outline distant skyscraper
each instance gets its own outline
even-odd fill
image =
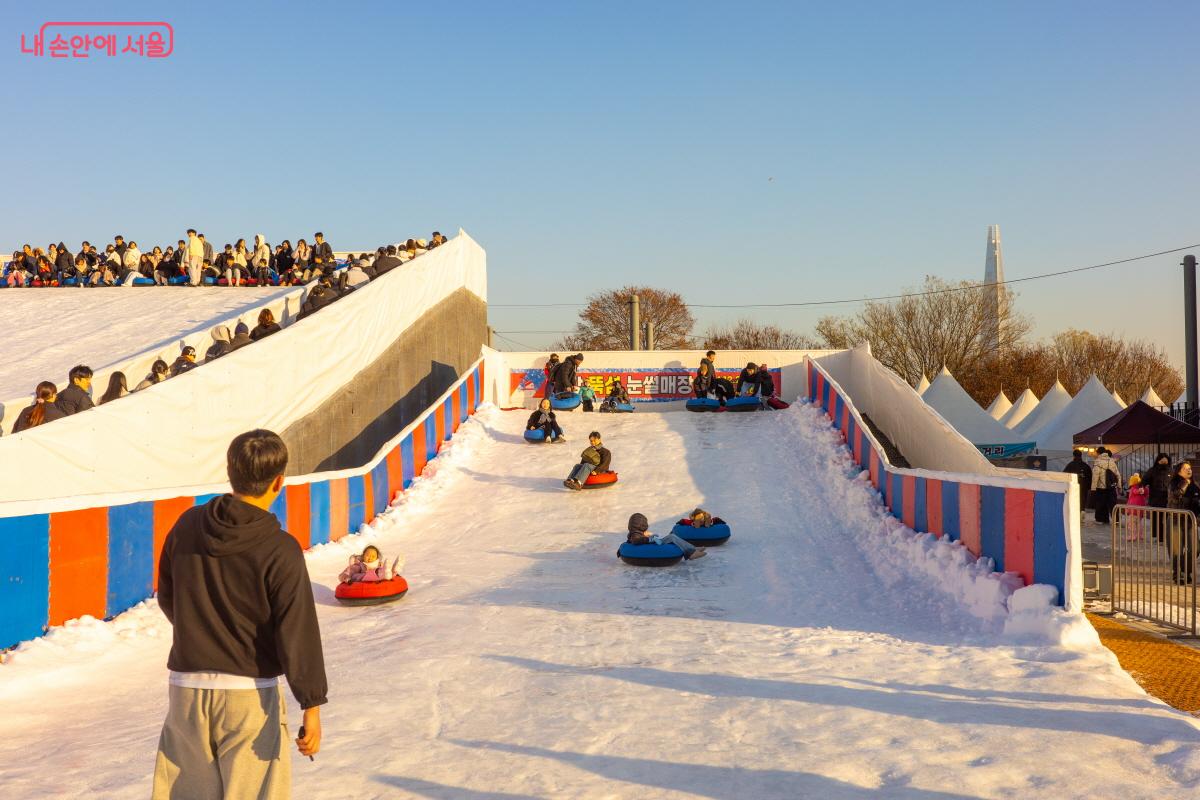
[[[998,350],[1001,342],[1001,332],[1007,311],[1005,297],[1003,259],[999,225],[990,225],[988,229],[984,282],[985,286],[986,319],[983,332],[985,351],[989,352]]]

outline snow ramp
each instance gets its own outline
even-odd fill
[[[319,607],[331,693],[323,715],[325,741],[314,763],[292,755],[296,798],[762,798],[1191,797],[1200,782],[1200,734],[1194,721],[1144,694],[1095,639],[1079,630],[1063,644],[1005,633],[1000,578],[978,569],[960,545],[915,534],[888,515],[823,414],[804,403],[784,412],[713,415],[644,411],[628,415],[563,414],[569,443],[530,445],[520,439],[527,413],[484,407],[461,428],[391,509],[353,536],[315,547],[307,556]],[[167,623],[150,600],[108,623],[84,619],[23,645],[0,671],[0,774],[11,797],[146,797],[166,698]],[[657,533],[698,504],[731,522],[733,539],[704,558],[665,569],[627,567],[614,557],[630,513],[644,512]],[[396,605],[342,608],[331,597],[339,569],[369,541],[390,557],[403,553],[411,592]],[[610,489],[573,493],[560,486],[592,428],[603,432],[621,481]],[[1082,617],[1055,610],[1067,627]]]

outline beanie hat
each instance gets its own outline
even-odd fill
[[[245,322],[239,321],[235,328],[235,334],[249,334],[249,329]]]
[[[630,518],[628,524],[628,529],[630,533],[645,533],[648,529],[648,521],[645,515],[640,513],[634,513]]]

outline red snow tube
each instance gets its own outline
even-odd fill
[[[582,485],[584,489],[593,488],[598,488],[611,485],[616,483],[618,479],[618,474],[614,471],[600,473],[591,473]]]
[[[766,400],[768,406],[772,409],[779,410],[786,409],[790,406],[788,403],[783,401],[776,397],[771,397]]]
[[[342,603],[348,605],[372,605],[385,603],[397,600],[404,596],[407,592],[409,587],[405,579],[400,575],[386,581],[339,583],[335,591],[335,597]]]

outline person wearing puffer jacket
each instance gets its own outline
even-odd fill
[[[1118,467],[1110,452],[1105,448],[1100,448],[1092,466],[1092,492],[1094,497],[1095,517],[1096,522],[1102,524],[1108,524],[1110,520],[1110,512],[1116,502],[1117,491],[1122,485],[1122,478]]]
[[[259,287],[270,285],[270,267],[271,251],[262,234],[255,234],[255,246],[251,258],[250,267]]]
[[[232,352],[245,346],[253,341],[250,336],[250,331],[246,323],[239,321],[236,326],[234,331],[234,335],[230,341],[229,352]]]
[[[206,352],[205,359],[206,363],[216,359],[226,354],[231,351],[231,336],[229,328],[224,325],[216,325],[211,330],[211,335],[214,341],[213,345],[210,346]]]
[[[368,545],[361,555],[352,555],[348,566],[339,576],[339,580],[343,583],[368,582],[378,582],[391,580],[396,575],[400,560],[398,555],[390,566],[383,560],[380,551],[374,545]]]

